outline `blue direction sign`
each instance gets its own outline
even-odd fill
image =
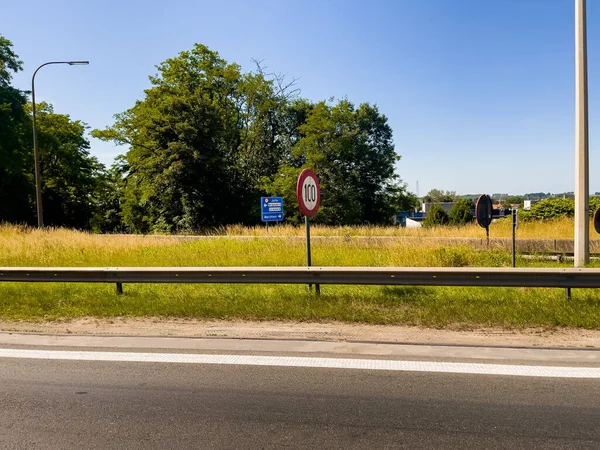
[[[283,202],[282,197],[261,197],[261,211],[262,221],[267,222],[284,221]]]

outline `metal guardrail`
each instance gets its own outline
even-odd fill
[[[118,288],[123,283],[211,283],[234,284],[238,283],[251,284],[331,284],[354,285],[397,285],[531,287],[578,288],[600,288],[600,269],[550,268],[473,268],[383,267],[108,267],[72,268],[60,267],[56,268],[36,267],[0,267],[0,282],[72,282],[95,283],[117,283]]]

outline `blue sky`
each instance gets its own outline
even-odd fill
[[[393,128],[396,150],[402,157],[397,171],[414,193],[418,179],[420,196],[433,188],[469,193],[574,191],[574,0],[496,0],[250,1],[63,1],[31,1],[0,2],[1,33],[11,41],[24,63],[24,71],[14,77],[15,86],[30,90],[31,76],[37,66],[51,60],[90,60],[90,66],[52,66],[43,68],[36,77],[36,98],[53,103],[56,111],[87,122],[92,129],[111,125],[113,115],[131,107],[149,85],[148,75],[156,73],[155,65],[200,42],[207,45],[228,61],[240,63],[245,70],[252,70],[251,58],[263,59],[270,69],[297,79],[303,97],[316,101],[333,97],[378,104]],[[590,142],[590,191],[600,191],[600,161],[597,142],[600,107],[600,1],[588,1],[588,30]],[[125,148],[91,139],[92,153],[108,166]]]

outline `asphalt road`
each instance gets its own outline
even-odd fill
[[[466,448],[600,448],[600,384],[598,380],[359,370],[186,364],[43,360],[0,358],[0,448],[129,448]]]

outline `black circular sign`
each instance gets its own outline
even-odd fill
[[[595,211],[594,215],[593,220],[594,227],[597,233],[600,233],[600,208],[599,208]]]
[[[476,218],[477,222],[480,226],[484,228],[488,228],[492,221],[492,201],[489,195],[484,194],[480,196],[477,200],[476,205]]]

